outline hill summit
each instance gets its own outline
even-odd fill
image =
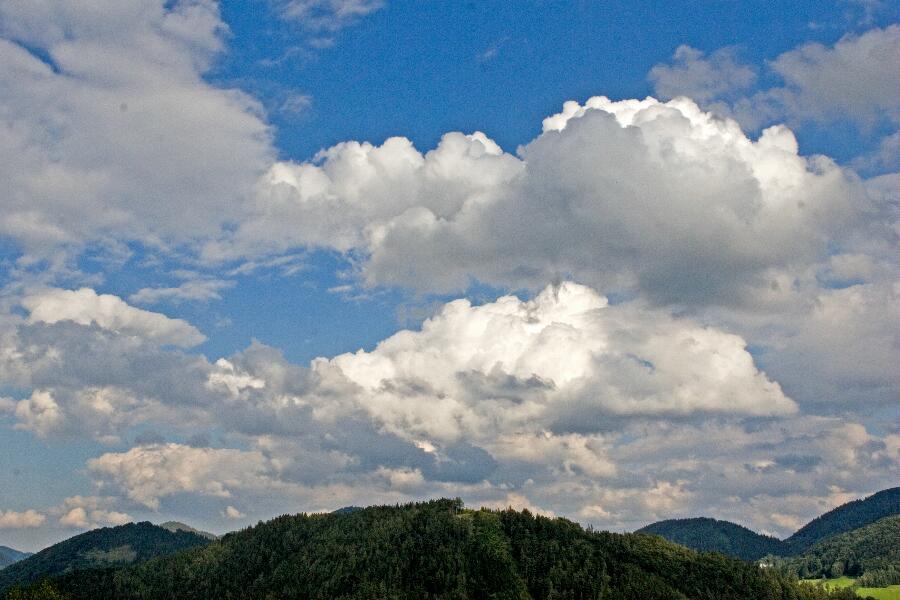
[[[702,517],[698,518],[666,520],[654,523],[636,532],[658,535],[668,540],[699,551],[714,551],[745,560],[751,561],[770,554],[782,554],[785,548],[784,542],[773,537],[763,535],[731,522]]]
[[[171,532],[178,532],[180,531],[192,533],[209,540],[213,540],[218,539],[218,536],[212,533],[200,530],[199,530],[181,522],[175,521],[169,521],[160,524],[159,526]]]

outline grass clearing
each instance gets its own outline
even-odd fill
[[[861,597],[872,597],[878,600],[900,600],[900,584],[882,588],[856,588],[857,595]],[[813,579],[801,580],[805,583],[816,585],[820,585],[830,590],[850,587],[855,584],[855,579],[850,577],[845,576],[840,578],[830,579]]]
[[[855,583],[855,579],[847,576],[833,579],[806,579],[801,581],[804,583],[819,585],[830,590],[850,587]]]
[[[884,588],[857,588],[856,592],[860,596],[864,597],[869,596],[876,598],[878,600],[900,600],[900,585],[894,585]]]

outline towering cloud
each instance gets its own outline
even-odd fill
[[[756,142],[748,138],[734,121],[716,118],[685,98],[664,103],[653,100],[615,102],[596,96],[583,105],[567,102],[562,113],[545,119],[543,134],[520,150],[519,157],[504,153],[484,135],[447,134],[437,148],[423,156],[402,138],[389,139],[382,147],[347,142],[322,153],[317,163],[278,163],[262,182],[256,202],[256,216],[240,226],[235,237],[206,248],[209,259],[305,245],[358,253],[361,278],[370,285],[394,284],[429,292],[465,289],[473,279],[509,287],[541,287],[549,280],[572,277],[603,289],[640,293],[659,303],[714,304],[752,304],[782,277],[794,277],[823,259],[851,233],[865,226],[870,199],[856,177],[823,157],[801,157],[793,134],[785,127],[768,128]]]
[[[529,302],[510,296],[482,306],[473,306],[465,299],[448,304],[439,314],[425,322],[420,332],[403,331],[380,343],[373,351],[341,355],[327,362],[314,362],[314,370],[335,367],[363,391],[359,406],[386,428],[400,436],[435,441],[465,440],[492,445],[489,440],[528,431],[586,432],[607,429],[606,420],[621,417],[680,417],[711,413],[765,416],[792,414],[797,408],[755,365],[739,337],[650,310],[608,306],[605,298],[583,286],[566,283],[548,288]]]

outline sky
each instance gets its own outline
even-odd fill
[[[469,505],[523,508],[615,531],[630,531],[664,517],[712,516],[781,537],[840,503],[900,484],[900,7],[882,0],[762,2],[420,2],[397,0],[0,0],[0,439],[0,544],[31,551],[94,527],[173,519],[222,534],[280,514],[458,496]]]

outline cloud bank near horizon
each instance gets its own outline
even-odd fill
[[[274,509],[282,502],[318,508],[456,494],[475,504],[527,506],[553,514],[567,514],[606,527],[628,528],[666,516],[689,514],[700,506],[738,517],[741,497],[754,499],[740,519],[767,531],[785,533],[819,507],[805,493],[840,481],[840,489],[869,489],[898,468],[898,433],[877,433],[847,418],[816,416],[790,397],[757,366],[742,337],[657,308],[631,303],[612,305],[599,293],[583,285],[565,283],[549,287],[529,301],[508,295],[479,306],[463,299],[446,303],[418,329],[398,331],[371,350],[318,358],[307,365],[290,364],[276,349],[257,343],[241,352],[215,361],[168,346],[150,330],[138,332],[99,326],[95,320],[60,319],[51,323],[27,317],[5,323],[0,374],[32,394],[23,400],[2,399],[0,406],[20,428],[54,440],[89,438],[114,448],[86,461],[87,473],[111,500],[41,510],[59,516],[59,524],[114,523],[122,514],[153,510],[184,497],[241,511]],[[776,515],[766,514],[759,490],[787,507]]]

